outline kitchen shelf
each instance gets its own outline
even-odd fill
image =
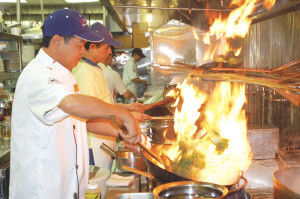
[[[14,80],[18,79],[18,78],[20,74],[20,72],[0,72],[0,81],[6,80],[10,80],[14,79]]]
[[[15,80],[17,80],[23,68],[22,51],[22,46],[23,38],[20,36],[2,32],[0,32],[0,41],[6,43],[6,48],[0,50],[0,59],[5,60],[7,61],[2,63],[1,64],[1,70],[12,71],[18,71],[16,72],[0,72],[0,81],[6,81],[4,87],[4,88],[13,90],[16,84],[15,85]],[[12,81],[7,81],[7,80],[11,80]]]
[[[5,40],[17,41],[22,42],[23,38],[20,36],[13,35],[8,33],[0,32],[0,41],[7,41]]]
[[[18,51],[14,51],[6,50],[0,50],[0,53],[18,53]]]

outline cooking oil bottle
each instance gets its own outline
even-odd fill
[[[98,184],[91,183],[89,182],[88,186],[87,184],[87,189],[85,193],[85,199],[101,199],[101,190],[99,186],[98,185]]]

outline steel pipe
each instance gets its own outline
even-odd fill
[[[126,8],[143,9],[151,9],[168,10],[177,10],[194,11],[208,11],[225,12],[230,12],[233,10],[229,9],[214,9],[198,8],[182,8],[176,7],[172,8],[168,7],[160,7],[144,6],[137,6],[121,5],[113,5],[113,7],[118,8]]]

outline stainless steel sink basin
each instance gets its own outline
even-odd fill
[[[152,193],[122,193],[124,194],[120,194],[118,198],[119,199],[154,199],[154,197]]]

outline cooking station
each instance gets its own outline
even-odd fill
[[[0,0],[0,84],[5,89],[0,92],[1,109],[0,113],[0,199],[8,199],[10,153],[9,138],[10,116],[8,104],[12,102],[16,80],[26,64],[33,58],[41,44],[41,27],[35,25],[42,24],[45,18],[56,9],[68,7],[86,15],[88,26],[99,21],[109,30],[114,39],[122,43],[122,47],[115,46],[115,51],[110,45],[112,63],[107,64],[123,77],[125,93],[117,96],[117,89],[113,89],[112,98],[123,104],[135,102],[143,103],[141,112],[151,116],[151,119],[139,123],[143,139],[135,146],[127,146],[118,138],[111,146],[118,145],[115,150],[102,143],[99,149],[109,153],[107,157],[97,154],[98,141],[92,148],[95,157],[103,162],[91,161],[89,179],[85,198],[89,199],[96,195],[102,199],[187,199],[208,198],[239,199],[300,199],[300,50],[299,46],[300,30],[300,2],[291,0],[120,0],[93,0],[95,2],[76,0],[71,3],[66,0],[27,0],[29,4],[16,0],[16,12],[10,3],[3,7]],[[141,49],[140,61],[135,60],[133,70],[137,77],[126,83],[124,79],[125,67],[134,54],[134,49]],[[137,90],[131,98],[124,95],[133,84]],[[112,167],[102,168],[98,164],[111,162],[110,156],[115,160]],[[104,68],[100,70],[103,80],[103,89],[110,93],[105,84]],[[2,31],[7,27],[11,34]],[[118,123],[115,117],[110,122]],[[21,69],[15,70],[19,64]]]
[[[105,198],[106,199],[133,198],[131,199],[138,198],[153,198],[153,194],[152,192],[154,187],[152,187],[154,182],[152,181],[148,182],[144,184],[139,181],[140,180],[138,176],[135,176],[134,181],[130,186],[126,187],[107,187]],[[230,193],[224,198],[229,199],[242,199],[261,198],[270,199],[274,198],[273,195],[272,190],[264,190],[264,193],[261,189],[260,191],[256,190],[249,190],[245,189],[246,182],[246,178],[242,178],[240,183],[239,183],[234,187],[230,188]]]

